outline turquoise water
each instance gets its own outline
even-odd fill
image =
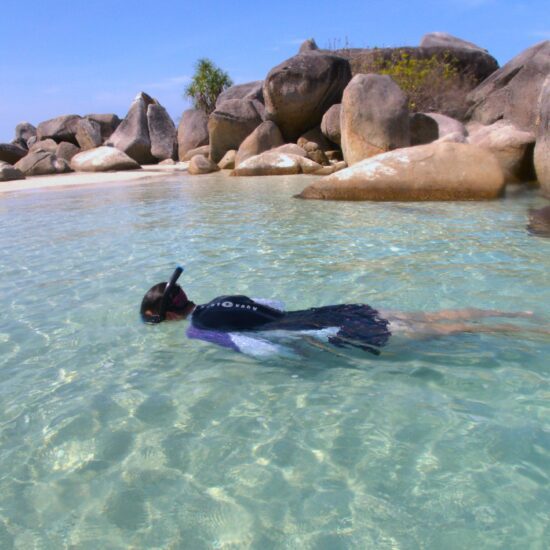
[[[0,309],[0,549],[224,548],[383,549],[545,548],[549,539],[549,338],[538,334],[467,334],[426,341],[393,341],[379,357],[352,350],[327,351],[301,341],[296,356],[260,360],[184,337],[187,322],[144,326],[137,316],[140,299],[150,285],[169,276],[178,261],[187,266],[182,281],[190,297],[200,304],[226,292],[284,300],[289,310],[343,302],[366,302],[376,307],[426,311],[469,306],[548,313],[550,298],[548,279],[550,242],[525,232],[526,208],[545,203],[533,192],[494,203],[387,204],[306,202],[289,198],[304,187],[307,178],[225,179],[219,176],[180,177],[161,183],[13,193],[0,196]]]

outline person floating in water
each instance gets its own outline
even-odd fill
[[[220,296],[203,305],[197,305],[189,299],[177,282],[184,268],[178,267],[174,272],[169,282],[158,283],[149,289],[143,298],[140,310],[141,318],[147,323],[186,319],[191,315],[191,324],[187,331],[187,337],[210,342],[239,351],[259,355],[267,355],[277,351],[278,347],[258,335],[269,333],[298,334],[313,337],[337,347],[351,346],[376,355],[388,342],[391,336],[399,333],[414,337],[428,337],[477,332],[520,332],[526,330],[516,325],[502,324],[491,326],[476,324],[471,321],[487,318],[505,317],[512,318],[533,316],[531,312],[504,312],[495,310],[467,309],[409,313],[375,309],[365,304],[340,304],[286,312],[281,304],[270,300],[254,299],[241,295],[226,295]],[[545,330],[538,331],[547,334]]]

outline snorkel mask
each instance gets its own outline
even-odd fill
[[[178,266],[173,273],[163,292],[158,314],[154,315],[149,315],[142,313],[143,322],[155,324],[162,322],[166,319],[166,314],[168,310],[178,312],[178,310],[183,310],[189,302],[183,290],[175,284],[184,270],[182,266]]]

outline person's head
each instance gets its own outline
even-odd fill
[[[165,320],[178,320],[186,318],[194,309],[195,304],[187,298],[187,296],[183,290],[176,282],[183,270],[182,268],[177,268],[169,282],[165,282],[159,283],[150,288],[144,296],[140,308],[140,313],[143,320],[148,323],[159,323]]]

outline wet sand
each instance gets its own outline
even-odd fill
[[[41,176],[32,176],[22,180],[17,180],[4,182],[0,182],[0,194],[4,192],[13,192],[40,189],[57,188],[75,186],[129,182],[143,182],[147,180],[156,181],[164,178],[172,174],[186,173],[188,163],[179,163],[175,165],[149,165],[143,166],[141,170],[122,171],[114,172],[74,172],[65,174],[61,174]]]

